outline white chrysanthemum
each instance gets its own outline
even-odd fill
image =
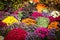
[[[52,16],[55,18],[59,16],[60,16],[60,12],[56,11],[52,11],[51,13],[51,17]]]

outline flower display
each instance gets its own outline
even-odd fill
[[[40,27],[36,29],[34,33],[40,37],[40,38],[44,38],[48,36],[49,33],[47,28]]]
[[[30,24],[35,25],[36,24],[36,20],[29,18],[25,18],[27,19],[23,19],[22,22],[27,24],[28,25],[32,25]]]
[[[42,4],[38,4],[37,3],[36,8],[38,11],[38,12],[42,12],[43,9],[47,8],[46,5]]]
[[[18,22],[18,20],[12,16],[9,16],[7,17],[3,20],[1,21],[7,23],[7,25],[11,25],[16,22]]]
[[[59,2],[58,4],[59,0],[2,0],[4,1],[0,1],[1,6],[0,7],[0,40],[60,40],[60,6]]]
[[[56,21],[53,21],[55,22],[51,22],[48,26],[48,29],[56,28],[55,29],[59,28],[57,25],[60,23]]]
[[[38,26],[42,26],[46,28],[47,28],[49,23],[49,19],[44,17],[41,17],[37,18],[37,24]]]
[[[25,30],[18,28],[16,28],[14,29],[9,32],[8,33],[5,37],[4,40],[25,40],[27,33]]]

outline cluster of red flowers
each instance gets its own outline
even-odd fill
[[[4,40],[25,40],[25,38],[27,34],[28,33],[24,30],[19,28],[16,28],[14,29],[9,32],[8,33]]]

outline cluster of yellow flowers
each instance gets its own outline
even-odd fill
[[[7,23],[7,25],[11,25],[16,22],[18,22],[18,20],[12,16],[9,16],[7,17],[3,20],[1,21]]]

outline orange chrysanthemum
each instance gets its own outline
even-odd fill
[[[32,25],[36,24],[36,21],[30,18],[25,18],[27,19],[23,19],[22,22],[27,24],[28,25],[32,24]]]
[[[55,29],[59,28],[57,25],[60,23],[56,21],[53,22],[52,21],[48,27],[48,29],[56,28]]]
[[[37,8],[38,12],[42,12],[43,9],[47,8],[47,6],[43,4],[39,4],[39,2],[36,6],[36,10]]]

